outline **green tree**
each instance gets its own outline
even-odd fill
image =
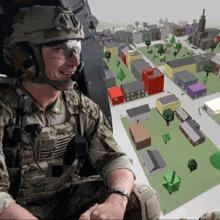
[[[105,57],[108,61],[109,63],[109,59],[111,58],[111,52],[109,51],[105,51]]]
[[[138,29],[139,23],[137,20],[135,23],[136,28]]]
[[[167,124],[167,126],[169,126],[169,122],[174,120],[174,111],[173,111],[169,108],[170,109],[165,109],[163,112],[163,117]]]
[[[187,55],[193,56],[194,54],[193,50],[189,50],[187,53]]]
[[[146,27],[148,26],[148,23],[147,22],[143,22],[143,27],[147,28]]]
[[[170,140],[170,137],[169,132],[168,134],[164,134],[162,137],[164,142],[165,142],[166,145],[168,143],[166,142]]]
[[[155,58],[159,58],[154,54],[152,54],[153,61]]]
[[[190,173],[191,172],[197,169],[197,161],[196,163],[195,159],[192,159],[188,161],[188,168],[190,169]]]
[[[120,63],[119,59],[116,63],[117,67],[119,68]]]
[[[145,42],[145,44],[147,47],[148,50],[150,45],[151,43],[151,42],[148,38]]]
[[[115,27],[113,25],[112,30],[113,28],[113,32],[114,34]]]
[[[161,55],[160,56],[165,52],[162,45],[161,45],[157,52]]]
[[[205,69],[204,70],[206,73],[206,77],[208,77],[210,72],[212,72],[213,66],[211,65],[205,65]]]
[[[172,44],[176,42],[175,39],[174,35],[173,34],[170,40],[170,41]]]
[[[216,42],[212,42],[210,48],[211,48],[213,53],[214,50],[217,46]]]
[[[176,51],[173,53],[174,57],[175,59],[177,55],[177,51]]]
[[[177,43],[175,49],[177,49],[178,51],[179,54],[179,51],[182,47],[182,44],[181,43]]]
[[[207,76],[203,78],[204,86],[205,84],[208,80],[208,77]]]
[[[119,69],[117,73],[118,73],[117,78],[121,80],[122,81],[125,77],[126,79],[126,76],[122,68],[120,66]]]

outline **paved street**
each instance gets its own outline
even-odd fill
[[[214,145],[220,149],[220,140],[219,136],[220,132],[220,126],[213,120],[202,110],[200,108],[201,116],[199,113],[198,108],[203,106],[203,103],[218,97],[220,97],[220,91],[219,93],[204,97],[193,100],[187,95],[173,82],[165,75],[164,89],[163,93],[153,95],[137,100],[112,107],[111,110],[112,115],[114,132],[114,136],[116,140],[121,147],[128,155],[133,161],[136,178],[136,183],[144,183],[149,184],[149,183],[141,166],[133,148],[122,124],[120,118],[126,116],[126,110],[132,108],[148,103],[150,108],[156,108],[156,99],[163,96],[174,93],[178,97],[180,98],[182,102],[181,105],[191,116],[194,119],[200,124],[200,128],[203,133],[212,141]],[[220,209],[220,183],[219,185],[201,195],[185,204],[172,212],[164,216],[162,214],[161,218],[167,219],[168,218],[173,219],[177,219],[182,217],[191,218],[197,218],[197,219],[207,211],[216,209]],[[184,41],[180,38],[182,45],[188,47],[188,43]],[[155,66],[144,56],[144,59],[153,67]],[[201,50],[195,49],[195,53],[205,53]],[[163,72],[164,70],[164,66],[160,66],[162,67],[157,67]],[[146,46],[145,44],[138,44],[137,47]],[[152,43],[152,45],[156,43],[161,43],[158,41]]]

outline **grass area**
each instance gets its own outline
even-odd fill
[[[129,134],[129,123],[127,118],[125,117],[121,119],[125,129],[142,166],[146,176],[150,184],[157,192],[160,198],[163,215],[167,214],[196,197],[219,184],[220,180],[219,171],[212,166],[209,161],[210,156],[218,150],[214,144],[204,135],[206,137],[205,142],[197,146],[193,147],[187,139],[178,128],[181,123],[175,115],[174,121],[172,121],[168,127],[165,121],[157,110],[156,108],[151,109],[151,119],[144,122],[143,123],[150,133],[151,137],[151,146],[141,150],[137,151]],[[152,176],[148,176],[141,159],[142,154],[147,150],[159,150],[160,153],[166,164],[166,169]],[[180,177],[181,181],[179,190],[171,194],[163,187],[164,175],[175,170],[177,174]],[[198,165],[197,169],[191,172],[187,166],[189,159],[195,159]],[[166,134],[170,133],[170,141],[166,144],[163,142],[162,135]]]
[[[158,53],[157,52],[159,48],[155,47],[155,45],[149,46],[149,49],[147,49],[147,46],[143,47],[139,47],[138,50],[145,56],[156,66],[166,65],[165,64],[165,63],[176,59],[180,59],[184,57],[189,57],[191,56],[186,53],[190,51],[184,47],[182,47],[176,57],[175,59],[173,54],[176,50],[177,51],[174,47],[175,47],[175,43],[172,45],[172,43],[168,43],[171,45],[170,47],[170,51],[172,51],[168,54],[165,53],[161,55],[166,57],[166,62],[161,62],[160,59],[160,54]],[[152,54],[155,54],[158,58],[155,58],[153,61]],[[148,54],[148,52],[151,48],[153,51],[153,53],[151,54]],[[165,46],[167,43],[163,44],[162,44],[165,51]]]
[[[205,52],[210,53],[210,52],[215,53],[216,54],[220,53],[220,47],[218,45],[213,51],[213,52],[212,51],[212,49],[206,49]]]

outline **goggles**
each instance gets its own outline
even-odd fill
[[[81,41],[79,40],[68,40],[66,41],[60,41],[50,42],[48,43],[43,45],[43,47],[47,47],[52,48],[52,50],[51,57],[55,59],[70,59],[68,58],[72,57],[73,53],[80,55],[81,51]]]

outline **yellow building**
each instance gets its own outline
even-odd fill
[[[176,95],[173,94],[169,95],[156,99],[156,107],[161,114],[162,116],[165,109],[169,109],[169,108],[173,111],[175,111],[177,107],[180,107],[181,103],[181,101]]]
[[[131,70],[130,63],[130,62],[134,60],[138,60],[144,58],[142,57],[144,56],[137,51],[131,50],[127,52],[126,57],[126,62],[128,66],[129,70]]]
[[[196,62],[194,58],[195,57],[188,57],[184,58],[167,62],[165,64],[165,74],[173,80],[174,78],[174,74],[181,71],[186,70],[187,70],[191,73],[196,72]]]
[[[113,41],[114,42],[105,42],[103,49],[105,54],[105,51],[110,51],[111,55],[111,58],[114,57],[118,56],[118,48],[119,44],[118,43]]]

